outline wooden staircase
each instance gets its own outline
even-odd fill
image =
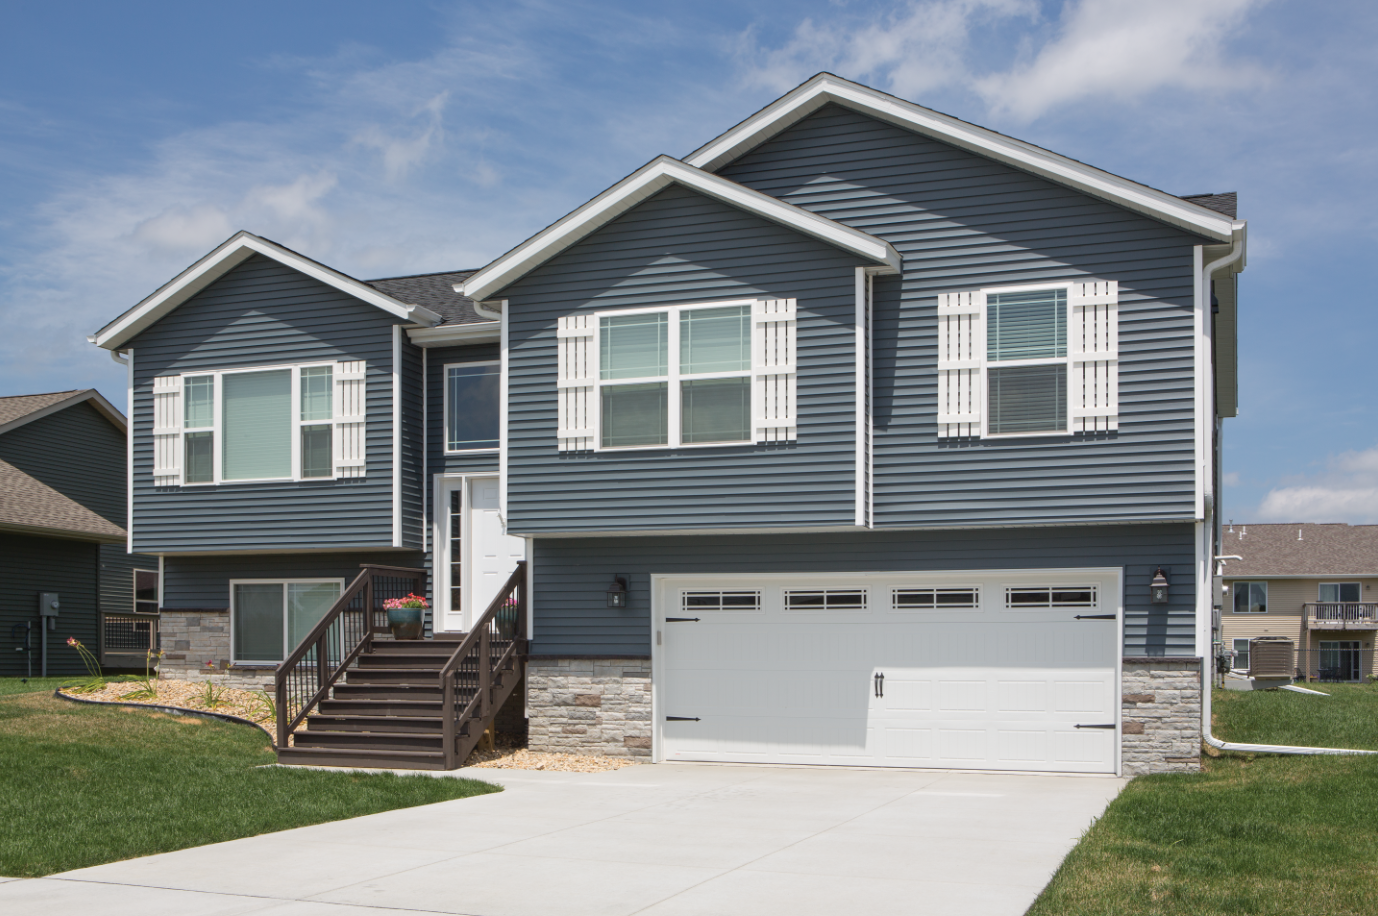
[[[525,564],[521,564],[470,634],[444,634],[425,640],[386,639],[387,627],[378,625],[375,589],[365,578],[384,579],[381,566],[366,570],[277,672],[279,738],[277,756],[281,764],[433,770],[460,767],[520,682],[525,654]],[[371,625],[349,624],[350,616],[375,618]],[[357,644],[347,648],[349,634],[357,636]],[[324,666],[314,664],[318,656],[327,660]]]

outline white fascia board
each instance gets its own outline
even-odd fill
[[[661,156],[457,285],[455,290],[476,301],[483,300],[671,184],[675,183],[834,245],[899,273],[901,257],[888,242],[786,202],[701,170],[667,156]]]
[[[500,341],[500,321],[486,321],[434,327],[407,329],[408,337],[414,345],[425,348],[495,342]]]
[[[1104,171],[1034,145],[940,113],[827,73],[813,78],[685,158],[684,162],[712,173],[827,104],[834,103],[990,158],[1212,239],[1230,241],[1233,230],[1244,223],[1172,195]]]
[[[127,422],[123,414],[94,389],[89,389],[77,393],[66,399],[20,417],[0,426],[0,435],[83,402],[91,401],[93,406],[120,430],[121,434],[127,434]]]
[[[116,349],[257,252],[404,320],[424,325],[435,325],[441,320],[439,315],[426,308],[401,302],[364,283],[250,233],[241,231],[187,269],[154,293],[88,338],[90,342],[107,349]]]

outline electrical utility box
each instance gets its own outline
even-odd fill
[[[39,594],[39,617],[55,617],[59,616],[60,601],[58,593],[43,592]]]

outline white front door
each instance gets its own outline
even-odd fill
[[[497,477],[440,477],[436,484],[435,567],[435,589],[438,629],[449,632],[468,631],[475,617],[484,611],[511,574],[517,561],[524,559],[526,546],[523,539],[505,534],[499,512],[499,486]]]

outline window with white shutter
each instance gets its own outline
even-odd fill
[[[366,475],[366,361],[340,361],[333,365],[334,387],[333,423],[335,431],[333,453],[334,475],[340,478],[360,478]]]
[[[797,300],[793,299],[757,300],[754,309],[757,342],[753,348],[753,371],[756,381],[753,402],[753,437],[756,442],[794,441],[797,437],[796,358]]]
[[[154,417],[153,430],[154,460],[154,482],[156,486],[176,486],[182,484],[182,433],[184,421],[182,407],[183,378],[179,376],[154,378],[153,383]]]
[[[558,399],[557,436],[559,451],[586,451],[594,448],[593,396],[596,367],[596,352],[593,341],[598,318],[587,314],[577,314],[560,317],[557,330],[558,356]]]
[[[1118,429],[1118,286],[1114,280],[997,288],[940,294],[938,308],[938,436],[944,438],[1103,432]]]

